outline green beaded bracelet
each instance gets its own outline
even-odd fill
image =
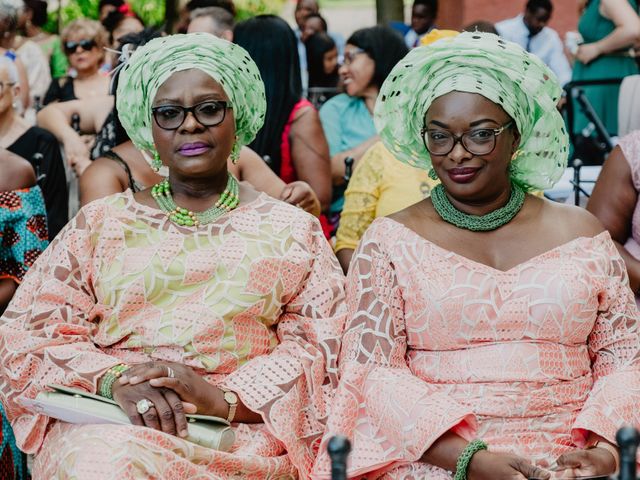
[[[480,440],[473,440],[467,445],[458,458],[456,464],[456,470],[454,480],[467,480],[467,472],[471,459],[478,451],[487,449],[488,447],[484,441]]]
[[[99,395],[112,400],[113,399],[112,392],[112,387],[115,382],[124,372],[130,368],[127,364],[119,364],[109,369],[104,375],[101,381],[100,386]]]

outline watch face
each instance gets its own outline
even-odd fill
[[[235,393],[228,391],[227,390],[224,394],[224,398],[226,402],[230,404],[234,404],[238,403],[238,397]]]

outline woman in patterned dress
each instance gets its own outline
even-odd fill
[[[34,171],[28,161],[0,148],[0,167],[3,173],[0,180],[0,313],[4,311],[22,280],[26,272],[48,244],[48,236],[45,206],[43,196],[36,182]],[[24,455],[17,447],[14,435],[1,404],[0,406],[0,478],[4,480],[23,479],[27,478],[27,468]]]
[[[138,147],[157,153],[153,163],[169,166],[168,181],[134,194],[129,191],[92,202],[81,210],[28,273],[0,323],[0,396],[21,449],[34,455],[33,478],[120,479],[306,478],[315,457],[336,378],[335,364],[343,320],[343,276],[315,217],[240,184],[227,172],[227,157],[237,155],[261,127],[265,110],[264,90],[257,68],[244,49],[204,33],[157,38],[138,50],[121,73],[117,105],[123,125]],[[53,382],[113,397],[128,415],[133,425],[75,425],[54,420],[21,407],[21,398],[32,398]],[[228,453],[187,442],[185,410],[232,420],[237,440]],[[121,380],[107,386],[114,369],[126,370]]]
[[[527,192],[549,188],[561,175],[566,165],[568,140],[556,104],[561,92],[555,77],[538,58],[492,34],[466,33],[411,51],[391,73],[382,88],[376,108],[376,125],[386,146],[399,160],[430,170],[430,176],[441,178],[430,198],[372,223],[354,254],[347,281],[348,322],[339,362],[341,377],[313,478],[329,478],[329,463],[323,447],[330,436],[339,432],[353,439],[348,475],[353,478],[430,479],[456,479],[488,480],[550,478],[550,470],[561,471],[564,478],[580,475],[607,475],[613,473],[619,460],[615,445],[615,432],[624,424],[640,425],[639,317],[623,261],[606,231],[589,212],[537,198]]]

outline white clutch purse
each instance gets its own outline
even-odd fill
[[[43,415],[73,424],[130,424],[129,418],[115,401],[77,389],[54,384],[47,386],[55,391],[40,392],[35,399],[23,399],[21,403],[25,408]],[[229,451],[235,441],[235,434],[229,423],[224,419],[217,417],[193,414],[187,414],[188,423],[188,435],[187,440],[202,446],[220,451]]]

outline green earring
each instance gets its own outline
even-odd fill
[[[162,166],[162,162],[160,158],[159,153],[155,150],[151,166],[154,171],[154,172],[158,173],[160,169]]]
[[[233,165],[237,164],[240,155],[241,147],[236,141],[233,146],[232,148],[231,155],[230,154]]]
[[[434,168],[432,167],[431,167],[428,173],[428,177],[433,180],[438,180],[438,177],[436,172]]]

